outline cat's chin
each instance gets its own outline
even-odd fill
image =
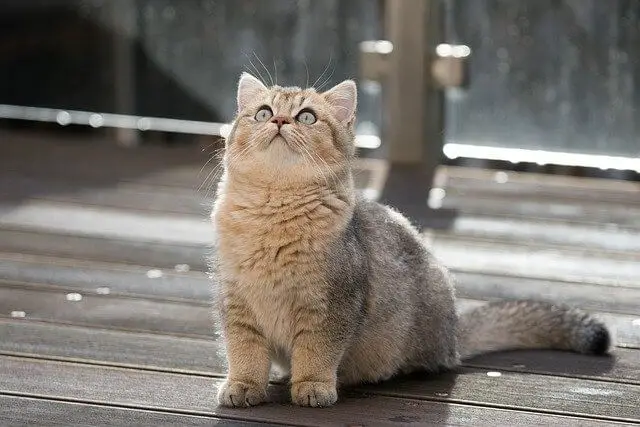
[[[267,150],[274,154],[278,156],[284,156],[291,157],[291,161],[299,156],[299,152],[293,149],[291,146],[282,135],[278,134],[272,139],[267,148]]]

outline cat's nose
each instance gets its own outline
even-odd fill
[[[271,119],[271,122],[277,124],[278,128],[280,128],[285,124],[290,124],[291,122],[292,121],[288,118],[284,116],[276,116]]]

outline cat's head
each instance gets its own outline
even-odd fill
[[[353,130],[357,100],[356,84],[349,79],[324,92],[317,92],[314,88],[303,89],[295,87],[266,87],[261,81],[244,72],[239,80],[237,96],[238,110],[232,131],[227,140],[225,158],[227,173],[236,174],[247,179],[270,184],[282,183],[286,185],[303,184],[315,181],[331,179],[347,170],[355,151]]]

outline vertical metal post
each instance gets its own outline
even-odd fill
[[[387,146],[387,156],[389,163],[389,171],[380,201],[395,207],[407,215],[420,227],[447,228],[451,225],[454,216],[452,210],[430,209],[427,203],[435,172],[441,158],[443,139],[443,95],[431,72],[436,47],[442,39],[441,0],[387,0],[385,4],[385,23],[386,37],[393,45],[393,52],[386,59],[386,74],[383,87],[384,111],[383,140]]]
[[[112,0],[111,5],[112,15],[110,25],[113,36],[113,58],[114,113],[135,114],[136,95],[135,72],[135,37],[137,33],[137,26],[138,6],[136,1],[126,0]],[[113,136],[119,145],[128,146],[136,146],[139,142],[139,134],[136,129],[120,128],[113,128]]]

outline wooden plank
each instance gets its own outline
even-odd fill
[[[624,229],[613,230],[605,224],[598,226],[576,224],[558,223],[536,220],[524,219],[494,218],[466,215],[458,215],[451,230],[447,232],[461,238],[473,237],[496,241],[524,244],[544,245],[570,248],[574,247],[587,248],[594,252],[628,252],[628,256],[640,261],[640,230]]]
[[[458,270],[500,274],[505,273],[552,280],[610,284],[632,287],[637,286],[640,269],[637,252],[622,254],[585,246],[562,248],[542,244],[529,247],[516,242],[496,241],[472,241],[467,238],[437,232],[432,242],[435,251],[450,268]],[[28,228],[60,234],[71,234],[119,241],[138,242],[143,241],[156,245],[165,244],[171,246],[202,247],[202,253],[197,257],[204,257],[207,247],[213,240],[213,229],[206,219],[196,219],[187,216],[149,215],[123,211],[95,210],[76,207],[36,204],[0,210],[0,226]],[[201,258],[184,262],[188,264],[204,264]],[[545,265],[546,269],[540,269],[539,265]]]
[[[173,187],[136,182],[119,182],[109,186],[96,183],[82,181],[80,186],[77,180],[71,181],[53,177],[43,177],[37,178],[18,173],[0,172],[0,201],[21,200],[22,204],[26,200],[96,207],[101,207],[157,213],[191,215],[199,217],[209,217],[215,193],[217,178],[223,171],[219,169],[207,178],[204,173],[200,173],[203,182],[193,188]],[[377,181],[369,169],[356,168],[354,175],[356,182],[356,188],[368,188]],[[207,165],[213,169],[216,165]]]
[[[0,353],[28,355],[36,357],[106,364],[169,371],[186,372],[203,375],[223,375],[226,371],[226,361],[223,346],[219,340],[167,336],[152,334],[123,332],[73,326],[65,326],[21,320],[0,319]],[[544,351],[499,353],[477,357],[466,364],[470,366],[489,367],[493,369],[549,374],[640,384],[640,350],[616,348],[611,358],[582,356],[571,353]]]
[[[440,234],[434,234],[431,243],[434,253],[452,270],[465,272],[501,275],[501,274],[548,280],[578,282],[615,286],[638,287],[640,274],[640,264],[634,257],[612,256],[586,248],[576,247],[573,251],[545,246],[530,246],[478,240],[473,240]]]
[[[226,371],[226,360],[223,346],[219,340],[200,337],[181,337],[139,332],[129,332],[45,323],[35,321],[0,319],[0,352],[6,354],[20,354],[46,358],[72,360],[121,366],[134,366],[140,368],[214,375],[223,375]]]
[[[566,188],[533,184],[507,183],[502,184],[493,182],[479,181],[448,180],[446,188],[455,188],[455,193],[460,197],[469,197],[478,199],[489,198],[499,198],[506,202],[513,202],[513,200],[528,202],[553,203],[571,202],[584,203],[597,202],[603,204],[609,204],[628,207],[637,209],[640,205],[639,191],[629,192],[601,191],[591,188]]]
[[[564,176],[506,172],[506,182],[504,173],[500,175],[500,179],[496,180],[497,172],[488,170],[480,171],[471,169],[465,172],[460,168],[445,171],[437,178],[439,185],[455,189],[463,194],[473,197],[481,198],[486,195],[493,195],[514,196],[519,199],[558,200],[575,200],[594,201],[631,206],[640,204],[640,183],[627,181],[598,179],[588,179]]]
[[[203,146],[199,144],[183,144],[171,147],[155,145],[143,145],[131,151],[116,146],[109,141],[99,140],[94,137],[66,135],[60,138],[50,132],[45,134],[4,133],[0,136],[0,140],[10,142],[0,145],[0,171],[18,172],[35,178],[46,179],[54,178],[77,182],[78,177],[82,177],[79,187],[100,185],[111,186],[119,182],[139,182],[153,185],[188,188],[198,188],[206,174],[202,175],[200,171],[212,154],[220,147],[213,138]],[[118,167],[96,167],[96,165],[118,165]]]
[[[442,208],[457,209],[464,215],[484,216],[491,218],[520,219],[520,218],[542,220],[558,224],[568,223],[575,224],[583,224],[603,226],[611,230],[616,230],[620,228],[628,228],[637,230],[640,226],[640,208],[601,203],[597,201],[589,202],[582,201],[562,200],[556,202],[528,200],[518,200],[512,197],[505,197],[484,195],[482,198],[459,195],[455,188],[445,188],[446,195],[442,201]]]
[[[9,284],[14,281],[34,288],[51,289],[59,289],[94,294],[107,294],[125,296],[144,296],[152,298],[197,300],[203,302],[212,300],[211,281],[203,272],[177,272],[176,269],[190,268],[188,265],[178,265],[170,269],[163,269],[107,263],[91,262],[81,260],[14,254],[0,253],[0,283]]]
[[[210,188],[203,188],[200,192],[198,186],[193,189],[156,186],[134,183],[119,183],[113,186],[106,187],[98,185],[92,186],[90,182],[80,187],[77,182],[52,179],[36,178],[19,174],[0,173],[0,194],[4,200],[18,200],[22,199],[46,201],[62,204],[71,204],[122,209],[192,215],[203,217],[210,213],[213,193]]]
[[[637,409],[637,403],[640,398],[640,387],[635,385],[551,376],[543,376],[504,371],[484,370],[469,368],[460,368],[457,375],[421,376],[390,381],[376,386],[358,388],[358,390],[367,391],[386,396],[421,399],[430,396],[446,396],[452,400],[460,402],[474,402],[523,409],[539,410],[560,413],[598,416],[629,421],[640,421],[640,414]]]
[[[544,350],[536,351],[515,351],[494,353],[478,356],[466,362],[464,366],[500,371],[507,371],[564,376],[576,378],[598,379],[605,381],[622,382],[631,384],[640,385],[640,350],[616,348],[610,357],[594,357],[566,352],[548,351]]]
[[[544,279],[530,278],[507,274],[495,274],[473,273],[452,269],[456,282],[456,292],[459,297],[474,299],[544,299],[564,303],[591,311],[622,313],[640,316],[640,287],[609,286],[580,282],[548,280]]]
[[[206,302],[201,304],[158,301],[130,298],[119,298],[106,295],[83,295],[81,301],[75,301],[73,293],[70,301],[66,292],[0,287],[0,317],[9,317],[13,311],[24,312],[29,319],[67,324],[88,325],[96,327],[137,331],[152,331],[157,333],[190,336],[214,336],[214,327],[211,310]]]
[[[12,229],[28,229],[32,230],[127,240],[142,240],[152,243],[182,243],[208,245],[213,241],[213,229],[206,216],[199,218],[181,215],[151,215],[147,213],[83,206],[77,206],[36,201],[16,206],[0,206],[0,227]]]
[[[462,181],[475,182],[496,183],[496,176],[503,173],[507,175],[507,181],[518,184],[535,185],[543,187],[553,187],[567,189],[571,190],[580,189],[592,191],[601,191],[610,193],[635,194],[640,190],[640,183],[636,182],[612,179],[607,179],[538,173],[530,172],[498,171],[491,169],[462,166],[441,166],[438,171],[438,179],[443,182],[455,180]]]
[[[36,290],[40,289],[73,292],[78,292],[84,295],[100,295],[144,297],[156,300],[209,302],[212,298],[212,284],[203,272],[176,273],[174,268],[158,270],[145,267],[92,262],[46,257],[0,253],[0,285]],[[611,312],[640,316],[640,287],[629,288],[620,286],[613,288],[596,284],[530,279],[516,276],[460,272],[454,271],[458,296],[477,300],[496,299],[538,298],[561,302],[592,311]],[[162,277],[149,278],[148,274],[160,271]]]
[[[605,420],[619,420],[626,417],[633,418],[639,396],[637,387],[611,384],[611,391],[616,394],[615,402],[596,394],[589,396],[589,406],[580,406],[586,399],[579,393],[564,402],[563,413],[579,406],[581,418],[535,413],[538,409],[547,412],[538,402],[553,394],[555,390],[535,385],[535,381],[544,379],[519,374],[505,375],[499,379],[504,384],[499,391],[511,384],[518,385],[522,393],[531,393],[525,404],[512,392],[500,395],[487,387],[485,378],[499,384],[497,379],[487,377],[484,371],[467,372],[463,375],[446,375],[420,382],[424,388],[418,393],[410,380],[405,387],[416,397],[410,400],[381,395],[373,388],[364,392],[354,391],[342,393],[340,404],[320,411],[276,405],[265,405],[246,410],[217,408],[214,397],[221,383],[221,379],[198,376],[173,374],[10,357],[0,357],[0,390],[17,395],[40,395],[79,400],[86,403],[109,402],[118,405],[174,411],[179,410],[228,418],[241,417],[248,420],[293,423],[300,425],[404,425],[409,422],[423,424],[474,425],[492,423],[507,425],[518,425],[535,422],[544,425],[606,425]],[[559,378],[556,390],[564,395],[576,387],[591,387],[601,391],[603,383]],[[498,398],[503,409],[487,407],[478,398],[481,383],[485,388],[484,398]],[[288,402],[287,391],[280,387],[272,387],[270,393],[275,402],[283,404]],[[448,391],[450,397],[438,397],[434,394]],[[477,402],[485,407],[472,406],[470,402]],[[599,417],[598,421],[588,420],[592,416]],[[391,394],[381,388],[380,393]]]
[[[254,426],[277,425],[232,419],[225,419],[212,416],[181,414],[102,405],[37,398],[14,396],[0,395],[0,421],[4,425],[55,426],[120,426],[133,425],[142,427],[173,426],[210,426],[214,424],[220,426]]]
[[[56,290],[22,289],[18,287],[5,287],[0,287],[0,317],[8,317],[13,312],[19,311],[24,312],[26,318],[34,320],[103,328],[153,332],[189,336],[213,336],[215,327],[213,320],[211,302],[205,301],[181,302],[118,297],[109,295],[83,295],[80,301],[67,300],[67,292]],[[640,346],[640,329],[636,324],[639,317],[605,312],[594,312],[616,333],[619,344],[635,347]],[[458,298],[457,305],[460,310],[465,310],[484,303],[483,301]]]
[[[72,259],[5,253],[0,253],[0,284],[20,283],[23,287],[64,290],[92,294],[108,292],[112,295],[147,297],[155,299],[180,299],[207,301],[211,300],[211,283],[204,273],[196,271],[176,272],[175,268],[163,269]],[[591,310],[623,313],[640,315],[640,287],[615,286],[615,292],[611,292],[611,287],[587,283],[524,278],[516,276],[475,273],[454,270],[459,296],[474,299],[543,298],[566,303]],[[159,273],[161,277],[148,278],[149,273]]]
[[[116,263],[144,265],[157,268],[172,269],[178,264],[189,264],[192,270],[205,271],[206,267],[205,257],[209,249],[201,244],[178,243],[168,244],[150,244],[144,241],[76,235],[24,230],[13,230],[0,228],[0,251],[27,254],[33,254]]]

